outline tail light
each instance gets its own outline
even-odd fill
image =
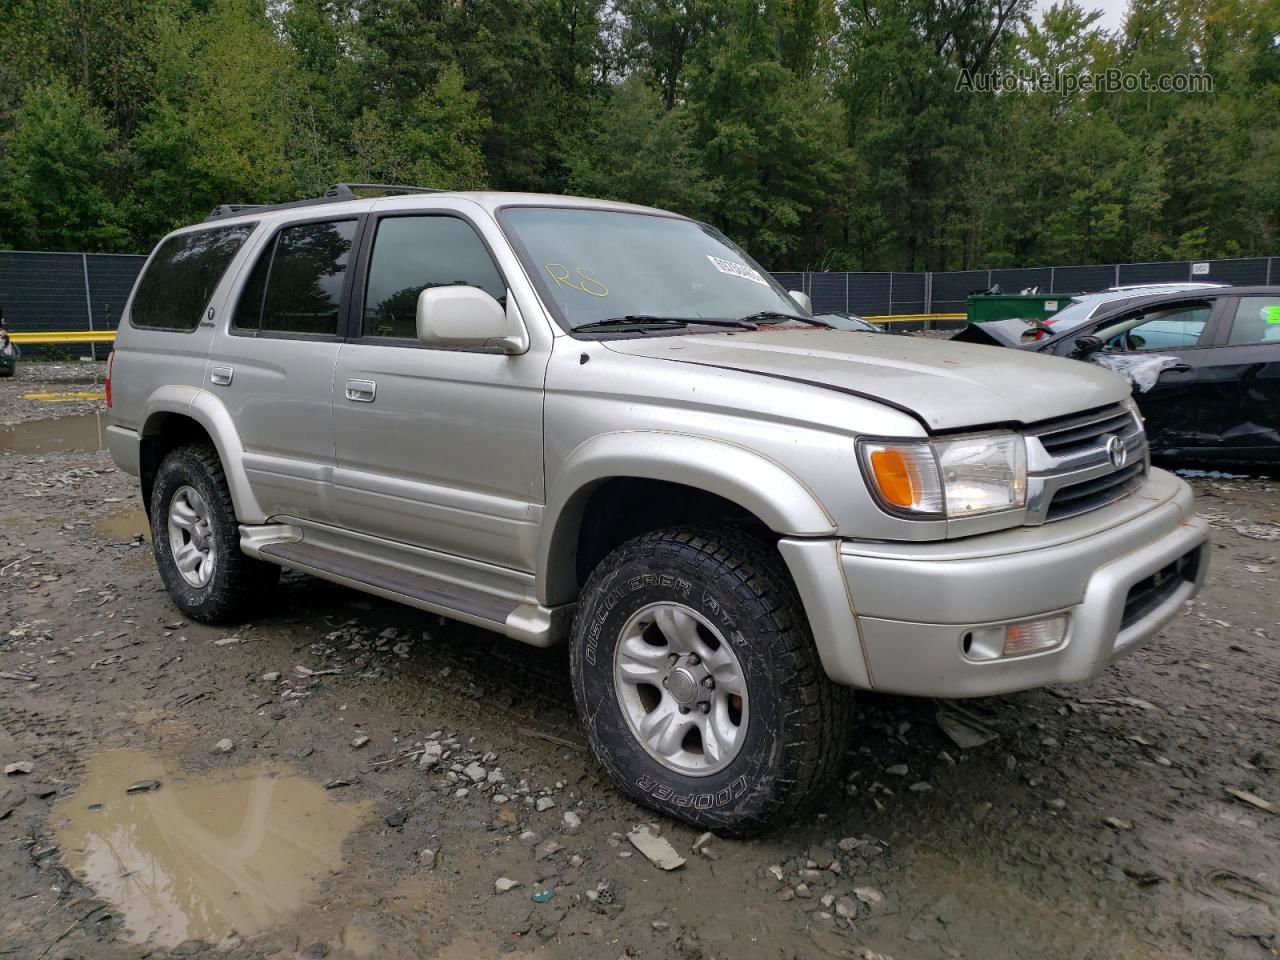
[[[115,353],[114,348],[109,354],[106,367],[105,380],[105,401],[107,409],[112,407],[112,372]]]

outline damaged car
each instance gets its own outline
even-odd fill
[[[1088,361],[1127,376],[1145,420],[1152,453],[1174,459],[1226,462],[1280,463],[1280,286],[1240,287],[1196,287],[1184,285],[1177,289],[1134,297],[1135,291],[1115,291],[1118,299],[1092,304],[1087,319],[1069,324],[1021,324],[1017,321],[972,325],[952,339],[964,342],[980,342]]]

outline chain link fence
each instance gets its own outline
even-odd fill
[[[1015,293],[1034,287],[1039,293],[1064,295],[1100,290],[1111,286],[1165,282],[1198,281],[1245,285],[1280,283],[1280,257],[937,272],[780,272],[773,275],[787,289],[801,290],[810,296],[817,312],[844,311],[866,316],[965,312],[968,294],[998,285],[1003,293]],[[115,329],[134,282],[145,261],[144,256],[71,253],[0,252],[0,304],[10,331],[52,332]]]
[[[1174,282],[1206,282],[1244,286],[1280,283],[1280,257],[1262,257],[1203,261],[1187,261],[915,273],[854,272],[850,273],[798,272],[773,274],[786,288],[801,290],[810,296],[817,312],[844,311],[868,316],[928,313],[964,313],[969,294],[999,286],[1002,293],[1017,293],[1034,287],[1038,293],[1064,295],[1098,291],[1114,286]]]
[[[114,331],[136,278],[146,260],[144,256],[71,253],[37,253],[0,251],[0,303],[7,327],[13,332]],[[74,350],[75,355],[105,357],[108,346],[86,345]],[[38,348],[28,347],[24,352],[35,353]],[[45,349],[39,353],[66,353]]]

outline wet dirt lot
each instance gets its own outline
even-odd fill
[[[669,874],[656,869],[625,837],[653,817],[612,790],[584,748],[571,705],[564,652],[537,650],[304,577],[286,574],[271,615],[231,630],[185,622],[167,602],[155,573],[135,486],[96,448],[98,400],[23,400],[23,394],[95,391],[93,366],[22,364],[16,380],[0,382],[0,766],[19,765],[0,779],[0,958],[280,957],[857,958],[1263,958],[1280,953],[1280,482],[1264,479],[1194,481],[1217,541],[1207,592],[1152,644],[1090,684],[963,703],[965,721],[994,739],[963,750],[940,727],[934,702],[864,695],[845,778],[811,817],[750,843],[708,839],[665,820],[656,826],[688,862]]]

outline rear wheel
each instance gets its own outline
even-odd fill
[[[251,616],[279,580],[279,567],[245,556],[239,548],[239,528],[226,478],[215,448],[205,443],[180,446],[167,454],[158,469],[151,493],[150,522],[157,567],[171,599],[181,611],[195,620],[210,623],[234,622]]]
[[[731,835],[749,834],[796,813],[826,786],[837,771],[848,744],[850,691],[832,684],[823,673],[797,593],[779,557],[763,543],[736,533],[675,529],[649,534],[622,545],[600,563],[583,591],[572,637],[571,668],[577,704],[595,755],[630,795],[647,805],[696,826]]]

